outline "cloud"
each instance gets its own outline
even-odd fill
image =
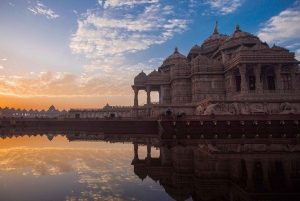
[[[102,73],[99,73],[90,75],[84,74],[80,75],[76,75],[60,72],[40,72],[35,74],[31,73],[18,75],[1,77],[0,82],[0,94],[5,95],[9,95],[21,97],[84,97],[91,96],[95,97],[100,96],[132,96],[132,90],[130,86],[133,81],[134,75],[142,70],[142,68],[149,69],[149,66],[142,64],[132,65],[124,65],[118,69],[113,69],[109,66],[106,66]],[[116,76],[110,76],[113,71]]]
[[[0,65],[0,69],[4,69],[4,67]]]
[[[79,13],[75,10],[72,11],[76,14]]]
[[[1,60],[1,61],[5,61],[8,60],[4,58],[2,59]]]
[[[188,29],[187,24],[189,20],[183,19],[169,19],[168,21],[162,13],[163,11],[160,4],[156,4],[145,7],[144,12],[137,15],[132,18],[119,19],[110,14],[110,12],[104,12],[101,16],[101,14],[88,11],[83,19],[78,20],[78,30],[72,37],[70,47],[75,54],[84,54],[88,58],[104,58],[118,54],[131,53],[149,48],[150,45],[156,44],[160,44],[171,38],[176,34],[181,33]]]
[[[57,18],[60,16],[53,11],[54,10],[48,9],[47,8],[44,4],[40,3],[42,2],[37,1],[37,3],[35,7],[34,8],[30,7],[26,8],[30,11],[35,15],[40,14],[40,15],[44,15],[49,19]]]
[[[299,62],[300,60],[300,49],[299,49],[298,50],[297,49],[295,53],[295,57]]]
[[[129,6],[131,7],[135,5],[147,4],[158,3],[158,0],[106,0],[104,4],[104,6],[102,0],[98,0],[98,2],[101,6],[102,4],[104,8],[113,7]]]
[[[9,5],[14,6],[14,5],[15,4],[9,3]]]
[[[204,15],[211,15],[209,14],[218,15],[226,15],[232,13],[236,11],[238,7],[240,7],[244,1],[245,0],[205,0],[204,3],[204,5],[209,5],[210,7],[210,9],[203,11],[205,12],[201,14]],[[191,5],[195,5],[197,3],[193,0],[191,0]]]
[[[263,24],[263,28],[260,29],[257,34],[259,38],[263,41],[267,41],[269,43],[282,43],[288,41],[292,39],[299,39],[300,26],[296,25],[300,23],[300,13],[299,9],[288,9],[284,11],[283,11],[278,15],[271,18],[265,23]]]
[[[286,46],[287,49],[290,49],[300,46],[300,43],[294,43],[294,44]]]
[[[118,72],[123,72],[122,68],[125,64],[127,60],[127,55],[148,49],[151,45],[163,43],[171,38],[176,34],[180,34],[188,29],[189,20],[184,17],[178,17],[174,16],[174,6],[159,4],[157,0],[139,1],[112,0],[108,1],[99,1],[99,4],[104,6],[102,10],[88,10],[78,21],[78,29],[71,39],[70,46],[73,54],[82,54],[91,62],[83,67],[87,72],[98,71],[112,76],[119,75]],[[134,77],[136,73],[129,75],[126,72],[127,77],[123,76],[118,77],[121,80],[126,80]],[[132,9],[128,9],[128,6],[139,6],[139,11]],[[127,14],[117,15],[123,12]],[[131,84],[133,80],[126,82]]]

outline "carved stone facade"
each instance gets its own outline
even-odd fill
[[[138,90],[145,90],[147,93],[147,103],[144,107],[149,109],[153,108],[157,108],[160,112],[169,107],[177,107],[181,106],[186,114],[210,114],[214,112],[205,112],[208,105],[212,104],[216,104],[214,110],[208,109],[220,114],[286,113],[298,113],[300,106],[300,77],[299,62],[295,58],[295,54],[284,48],[277,46],[269,47],[267,43],[261,41],[257,36],[240,30],[238,24],[234,32],[231,36],[219,34],[216,26],[213,34],[205,40],[201,46],[195,45],[190,51],[187,57],[179,53],[176,47],[174,53],[167,58],[158,69],[147,75],[143,72],[135,77],[132,87],[135,93],[134,107],[137,111],[143,109],[138,106]],[[159,91],[159,104],[152,104],[150,98],[151,91]],[[291,105],[289,109],[288,107],[283,108],[285,104]],[[193,113],[187,108],[193,108]],[[198,105],[202,107],[197,109]]]
[[[132,117],[132,107],[130,106],[111,106],[108,104],[102,108],[71,108],[68,113],[68,117],[71,118],[96,118],[115,117]]]

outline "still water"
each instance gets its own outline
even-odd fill
[[[165,193],[164,188],[157,182],[148,177],[142,181],[134,172],[134,168],[131,164],[134,154],[133,145],[129,144],[100,142],[69,142],[66,137],[58,136],[49,141],[47,136],[40,136],[32,137],[24,136],[24,137],[0,139],[0,200],[6,201],[43,200],[126,200],[172,200],[169,195]],[[146,146],[140,146],[140,157],[146,157]],[[159,154],[157,150],[153,148],[152,153],[153,157]]]
[[[251,146],[231,145],[212,145],[193,147],[183,146],[179,143],[174,146],[166,146],[157,138],[138,136],[123,137],[122,139],[115,135],[107,139],[83,138],[78,135],[57,135],[50,134],[46,135],[24,135],[20,136],[8,135],[2,135],[0,139],[0,201],[42,201],[109,200],[233,200],[298,200],[300,195],[300,154],[297,145],[274,145],[265,149],[264,145]]]

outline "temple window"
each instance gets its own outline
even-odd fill
[[[274,76],[267,76],[267,82],[268,90],[275,90],[275,80]]]
[[[255,90],[255,84],[256,80],[255,76],[249,76],[249,89],[251,90]]]
[[[239,92],[241,91],[241,76],[236,76],[236,91]]]

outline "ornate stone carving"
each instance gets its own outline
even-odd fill
[[[207,107],[204,112],[204,115],[209,115],[214,114],[215,110],[214,108],[220,103],[215,103],[217,104],[211,104],[208,106]]]

